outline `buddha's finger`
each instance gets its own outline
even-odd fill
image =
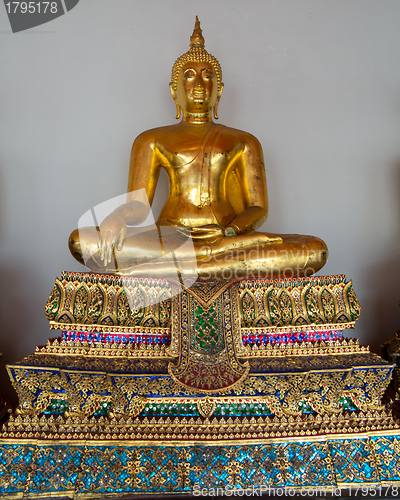
[[[110,238],[109,242],[108,253],[108,263],[112,263],[111,262],[113,259],[113,255],[116,248],[116,243],[114,238]]]
[[[110,242],[108,256],[108,263],[111,263],[113,255],[114,249],[114,244]]]
[[[102,249],[103,253],[103,257],[102,258],[103,262],[106,266],[108,258],[108,239],[104,238],[103,243]]]
[[[283,243],[283,238],[281,237],[270,237],[269,240],[272,243],[279,243],[279,244]]]
[[[108,231],[104,231],[101,235],[101,259],[106,265],[108,262],[108,250],[110,243],[110,232]]]
[[[121,230],[117,239],[117,241],[115,245],[116,250],[121,251],[123,247],[124,241],[126,237],[127,233],[127,227],[125,224],[121,229]]]
[[[121,249],[122,251],[124,238],[123,231],[121,231],[118,237],[116,244],[116,248],[119,252]]]
[[[105,263],[106,265],[110,263],[111,261],[112,245],[109,239],[107,240],[106,249],[106,261]]]
[[[100,257],[101,261],[105,261],[104,260],[105,244],[103,238],[101,238],[100,245]]]
[[[108,244],[108,239],[107,237],[103,237],[102,241],[101,250],[101,260],[106,264],[107,262],[108,250],[109,242]]]
[[[270,244],[275,243],[280,244],[278,243],[283,243],[283,239],[279,236],[270,236],[266,234],[260,234],[260,238],[259,242],[262,243]]]
[[[105,258],[106,245],[107,239],[107,234],[103,231],[100,230],[100,239],[99,237],[100,243],[100,248],[99,246],[100,252],[100,258],[103,262]]]

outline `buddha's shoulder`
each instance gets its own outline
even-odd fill
[[[147,146],[151,146],[155,144],[161,144],[166,147],[172,146],[179,142],[187,140],[187,136],[196,141],[196,135],[186,127],[179,123],[177,124],[159,127],[147,130],[138,135],[133,144],[141,148]],[[227,147],[232,148],[238,145],[246,145],[254,149],[261,149],[261,145],[255,136],[247,132],[220,124],[217,124],[217,134],[216,146],[222,141]],[[204,131],[199,129],[198,137],[201,139],[204,135]]]
[[[249,133],[242,130],[230,127],[224,125],[220,125],[220,137],[226,140],[231,140],[237,144],[242,143],[246,143],[254,147],[261,147],[261,145],[257,138],[253,135]]]
[[[141,145],[150,144],[157,142],[161,139],[168,136],[171,132],[174,129],[175,125],[170,125],[168,126],[163,126],[150,129],[145,131],[141,133],[134,139],[134,144],[140,143]]]

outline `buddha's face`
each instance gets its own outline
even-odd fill
[[[206,113],[212,110],[220,95],[218,91],[217,76],[211,64],[203,62],[189,62],[184,65],[181,70],[178,79],[176,93],[174,97],[178,102],[181,108],[188,113]]]

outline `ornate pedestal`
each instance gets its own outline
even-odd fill
[[[261,280],[198,282],[188,290],[169,282],[80,273],[64,273],[56,283],[45,309],[52,329],[62,329],[61,337],[54,338],[23,360],[7,368],[19,396],[20,408],[3,429],[0,450],[2,494],[15,497],[62,496],[73,498],[116,496],[131,493],[190,493],[199,489],[232,488],[295,488],[316,487],[328,490],[366,485],[380,488],[400,482],[400,428],[391,411],[383,406],[384,393],[390,381],[393,365],[341,334],[345,328],[352,328],[361,311],[351,283],[341,276],[273,281]]]

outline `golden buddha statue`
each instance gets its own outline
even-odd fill
[[[72,233],[69,241],[70,251],[77,260],[97,272],[113,272],[140,277],[168,278],[177,274],[177,261],[180,269],[195,273],[202,278],[288,277],[310,275],[318,271],[326,262],[328,253],[326,245],[321,239],[310,236],[268,234],[256,231],[266,220],[268,213],[267,189],[261,145],[255,137],[245,132],[214,123],[223,88],[221,67],[217,59],[206,51],[198,17],[190,42],[190,50],[177,59],[173,67],[170,86],[180,123],[145,131],[136,138],[132,148],[129,176],[127,202],[108,215],[99,227],[80,228]],[[169,179],[169,196],[154,227],[145,231],[136,227],[145,221],[149,213],[161,168],[165,169]]]

